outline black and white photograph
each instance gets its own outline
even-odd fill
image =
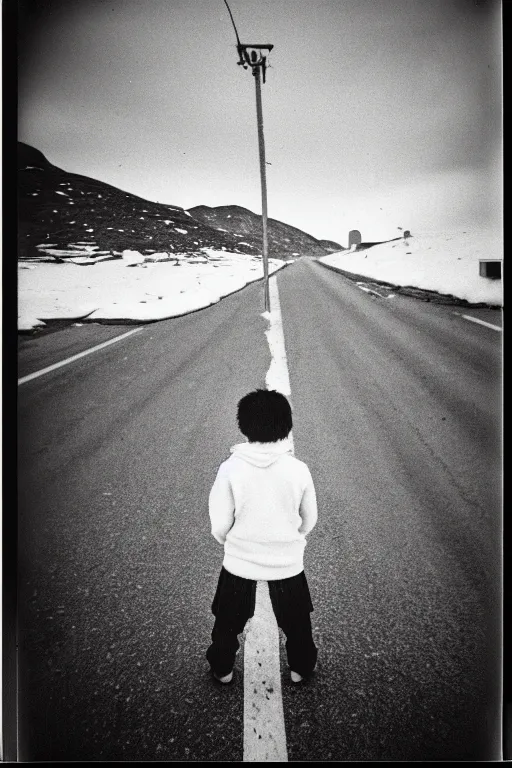
[[[14,0],[5,0],[16,23],[2,27],[16,41],[16,115],[11,116],[17,204],[15,236],[16,448],[17,513],[3,506],[3,517],[17,514],[15,542],[4,538],[3,559],[15,555],[15,630],[3,647],[2,760],[16,762],[498,762],[511,758],[509,690],[504,681],[503,434],[503,0]]]

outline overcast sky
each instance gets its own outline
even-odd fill
[[[228,0],[242,43],[273,43],[266,83],[262,87],[267,162],[268,215],[298,227],[319,238],[347,244],[349,229],[360,228],[364,241],[398,236],[397,226],[413,231],[481,227],[501,222],[501,0]],[[182,206],[237,204],[261,213],[254,77],[237,65],[236,38],[224,0],[20,0],[18,138],[42,151],[50,162],[64,169],[96,178],[151,200]]]

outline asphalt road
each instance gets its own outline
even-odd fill
[[[307,686],[293,688],[282,657],[282,688],[289,760],[495,760],[499,754],[500,577],[501,560],[501,333],[463,320],[453,309],[402,297],[381,298],[311,261],[285,268],[278,279],[292,393],[296,454],[309,464],[316,484],[320,517],[306,549],[306,571],[314,604],[313,625],[319,652],[317,675]],[[213,623],[210,609],[223,551],[210,535],[206,500],[218,466],[239,437],[234,417],[237,399],[264,381],[270,362],[262,313],[262,287],[257,283],[201,312],[148,326],[128,338],[19,386],[19,579],[20,761],[97,760],[242,761],[243,752],[243,649],[238,658],[234,686],[213,685],[204,655]],[[110,326],[83,326],[21,341],[20,376],[127,331]],[[484,319],[493,311],[462,311]]]
[[[305,695],[289,687],[284,690],[290,760],[455,760],[491,758],[499,747],[499,595],[501,544],[500,465],[501,334],[453,315],[454,307],[437,306],[404,297],[382,298],[361,291],[356,285],[312,262],[304,262],[278,279],[295,420],[294,436],[297,455],[308,463],[315,478],[321,518],[306,548],[306,567],[316,609],[313,615],[320,651],[319,675]]]

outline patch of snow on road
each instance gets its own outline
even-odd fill
[[[350,273],[388,282],[397,286],[419,288],[457,297],[472,303],[485,303],[495,306],[503,306],[503,281],[481,277],[479,273],[479,259],[503,260],[503,238],[500,232],[488,229],[459,232],[431,233],[419,233],[407,238],[392,241],[358,251],[344,251],[320,257],[319,261],[339,268]]]
[[[266,375],[266,383],[267,389],[277,391],[290,398],[291,393],[285,345],[279,296],[276,277],[269,280],[269,294],[271,311],[262,313],[263,317],[269,321],[269,328],[265,333],[271,354],[271,363],[268,371]]]

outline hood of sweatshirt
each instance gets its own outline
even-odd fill
[[[237,444],[230,449],[233,455],[242,459],[248,463],[258,467],[267,467],[276,462],[282,455],[287,454],[293,455],[292,445],[290,440],[287,438],[283,440],[268,443],[248,442]]]

